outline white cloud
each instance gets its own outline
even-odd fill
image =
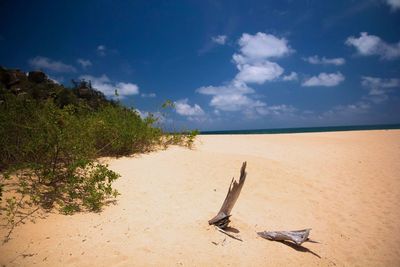
[[[400,86],[400,79],[396,78],[385,79],[381,78],[365,76],[364,76],[360,79],[362,80],[361,82],[363,86],[369,89],[370,89],[369,94],[372,95],[377,95],[384,94],[388,89],[393,88],[399,88]]]
[[[296,111],[297,109],[290,105],[280,104],[282,105],[274,105],[265,107],[258,111],[263,115],[277,115],[286,114],[290,114]]]
[[[126,96],[131,95],[135,95],[139,93],[139,88],[136,84],[123,82],[113,83],[104,73],[102,76],[98,77],[93,76],[89,75],[83,75],[78,78],[83,79],[87,81],[91,81],[92,87],[104,93],[104,95],[111,97],[115,96],[115,90],[117,90],[119,96],[123,97]]]
[[[328,118],[337,118],[338,115],[347,117],[352,116],[359,114],[370,114],[371,109],[374,105],[381,104],[386,101],[389,97],[389,93],[395,88],[400,88],[400,79],[396,78],[389,78],[387,79],[375,77],[365,76],[361,77],[361,85],[368,90],[368,95],[361,97],[361,99],[356,102],[351,104],[335,106],[330,110],[324,113],[322,116],[323,119]]]
[[[105,56],[107,51],[107,49],[105,45],[98,45],[96,51],[97,49],[97,53],[101,56]]]
[[[228,111],[242,111],[246,109],[253,109],[257,107],[265,106],[265,104],[259,101],[255,100],[246,95],[255,93],[253,88],[248,87],[245,83],[235,80],[230,83],[225,85],[219,86],[213,86],[201,87],[196,90],[196,92],[206,95],[212,95],[212,98],[210,102],[210,106],[214,107],[215,110]]]
[[[215,95],[212,99],[209,105],[219,110],[226,111],[235,111],[246,110],[256,108],[264,107],[267,105],[266,104],[258,100],[254,100],[246,95],[241,94],[237,94],[233,93],[235,94],[223,95]]]
[[[396,10],[400,9],[400,0],[386,0],[386,2],[390,7],[392,11],[396,11]]]
[[[389,44],[384,41],[379,37],[374,35],[370,35],[366,32],[362,32],[358,38],[352,36],[347,38],[345,44],[349,46],[354,46],[357,50],[359,54],[365,56],[374,55],[378,55],[382,59],[388,60],[392,60],[400,57],[400,42],[393,44]]]
[[[135,95],[139,93],[139,88],[136,84],[121,82],[120,82],[116,84],[116,87],[118,94],[123,96],[130,95]]]
[[[61,83],[65,80],[64,79],[63,77],[55,77],[47,75],[48,79],[52,81],[57,84],[63,84]]]
[[[222,113],[219,111],[232,112],[241,112],[248,118],[256,118],[260,116],[271,115],[276,115],[292,113],[295,109],[291,106],[283,105],[275,105],[269,106],[264,102],[254,98],[252,96],[255,92],[253,88],[248,87],[245,83],[241,83],[235,80],[230,83],[222,86],[210,86],[198,88],[196,91],[201,94],[212,95],[210,106],[214,108],[214,113],[219,116]]]
[[[150,112],[137,109],[135,109],[135,112],[143,119],[150,117],[152,117],[156,119],[158,123],[172,122],[172,120],[170,119],[166,119],[166,117],[160,112]]]
[[[240,51],[232,56],[232,61],[236,66],[239,71],[235,77],[229,82],[220,86],[207,86],[198,88],[196,92],[206,95],[211,95],[210,106],[214,108],[214,113],[220,115],[221,111],[232,112],[242,112],[245,116],[254,118],[260,115],[273,114],[271,107],[254,96],[255,90],[247,85],[251,83],[262,84],[268,81],[276,80],[284,73],[284,69],[276,63],[271,61],[272,58],[279,58],[288,55],[293,52],[286,39],[276,37],[273,35],[259,32],[254,35],[244,33],[238,41]],[[296,79],[298,74],[292,73],[285,79]]]
[[[135,109],[135,111],[142,119],[146,118],[149,114],[148,112],[139,110],[140,109]]]
[[[225,44],[227,40],[227,36],[225,35],[217,35],[219,36],[215,36],[211,38],[213,42],[219,44],[219,45],[223,45]]]
[[[343,58],[328,58],[324,57],[320,58],[316,55],[306,58],[304,58],[305,61],[311,64],[322,64],[326,65],[330,64],[338,66],[341,65],[345,64],[345,59]]]
[[[155,98],[156,96],[156,94],[154,93],[143,93],[142,92],[141,97],[146,98]]]
[[[269,58],[277,58],[285,56],[289,54],[293,51],[288,44],[287,40],[283,38],[278,38],[273,35],[259,32],[256,35],[252,35],[245,33],[241,37],[238,42],[240,46],[241,55],[234,54],[233,59],[237,64],[252,63],[262,61]]]
[[[54,72],[65,73],[72,72],[76,72],[76,70],[73,66],[69,65],[66,64],[60,61],[55,61],[45,57],[38,56],[29,60],[29,64],[34,68],[46,70]]]
[[[235,78],[238,82],[263,84],[267,81],[275,80],[285,71],[282,67],[276,63],[270,61],[270,58],[278,58],[289,54],[293,51],[289,46],[287,40],[283,38],[279,38],[269,34],[258,32],[257,34],[252,35],[244,33],[238,42],[240,47],[240,53],[236,53],[232,56],[232,60],[236,65],[239,71]]]
[[[375,77],[363,76],[361,79],[361,83],[363,87],[367,88],[369,91],[368,96],[364,99],[370,100],[376,103],[380,103],[388,99],[388,93],[389,93],[395,88],[400,88],[400,79],[396,78],[392,78],[386,79]]]
[[[331,117],[335,117],[339,115],[349,116],[350,115],[357,114],[361,114],[365,113],[369,111],[371,107],[371,104],[367,102],[363,101],[358,101],[354,103],[346,105],[339,105],[334,107],[323,114],[322,113],[322,118]]]
[[[207,86],[196,89],[196,92],[206,95],[218,95],[239,94],[250,94],[254,93],[254,90],[245,84],[234,80],[234,81],[228,84],[220,86]]]
[[[340,72],[334,73],[326,73],[322,72],[318,76],[314,76],[310,78],[305,80],[302,84],[302,86],[310,87],[313,86],[321,86],[330,87],[338,85],[340,83],[345,80],[345,78]]]
[[[204,116],[205,114],[203,110],[198,104],[193,104],[195,105],[191,106],[188,104],[188,99],[184,99],[174,102],[176,111],[179,115],[191,117]]]
[[[346,105],[342,105],[336,106],[322,115],[323,118],[328,117],[337,117],[338,115],[342,115],[347,117],[352,115],[361,114],[366,114],[372,109],[373,105],[380,104],[384,102],[389,98],[388,94],[395,88],[400,88],[400,79],[396,78],[392,78],[386,79],[375,77],[365,76],[361,77],[361,85],[368,90],[368,95],[363,96],[361,99],[354,103]]]
[[[261,63],[257,63],[253,65],[245,64],[242,65],[238,64],[237,67],[239,71],[235,78],[236,80],[241,81],[245,83],[253,83],[262,84],[266,81],[273,80],[280,76],[283,72],[283,68],[276,63],[268,61],[265,61]]]
[[[79,64],[85,69],[88,67],[92,66],[92,62],[89,60],[87,60],[79,58],[80,59],[77,59],[78,64]]]
[[[214,108],[214,113],[219,116],[221,112],[219,111],[232,112],[242,112],[246,117],[251,118],[255,118],[261,115],[270,115],[277,114],[277,106],[267,106],[267,104],[257,99],[252,98],[251,95],[255,93],[254,89],[250,88],[244,83],[239,82],[235,80],[230,83],[222,86],[213,87],[213,86],[202,87],[195,90],[199,93],[207,95],[212,95],[210,106]]]
[[[282,80],[283,79],[285,81],[293,81],[298,80],[298,74],[296,72],[292,72],[288,75],[283,76]]]

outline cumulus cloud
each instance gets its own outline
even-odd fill
[[[310,87],[315,86],[321,86],[330,87],[338,85],[340,83],[345,80],[345,78],[340,72],[334,73],[323,73],[325,72],[321,73],[317,76],[312,76],[312,77],[305,80],[302,84],[302,86]]]
[[[77,58],[77,63],[79,64],[85,69],[88,67],[92,66],[92,62],[89,60],[87,60],[79,58],[78,60]]]
[[[291,73],[282,77],[283,80],[286,81],[294,81],[298,80],[298,74],[295,72],[291,72]]]
[[[143,98],[155,98],[156,96],[156,94],[154,93],[142,93],[141,96]]]
[[[105,74],[104,74],[99,77],[97,77],[89,75],[83,75],[78,78],[86,80],[91,81],[92,87],[100,91],[105,95],[109,97],[111,97],[115,96],[115,92],[117,91],[118,95],[122,97],[130,95],[135,95],[139,94],[139,87],[135,84],[131,83],[119,82],[115,83],[110,80]]]
[[[259,101],[254,100],[246,95],[250,94],[254,94],[254,90],[246,85],[245,83],[239,82],[234,80],[230,83],[220,86],[211,86],[201,87],[196,90],[196,92],[206,95],[213,95],[209,105],[213,107],[217,110],[226,111],[238,111],[246,109],[252,109],[258,107],[265,106],[265,104]]]
[[[242,112],[247,118],[256,118],[257,116],[274,115],[293,112],[295,110],[293,107],[284,105],[275,105],[269,106],[264,102],[250,96],[256,92],[251,88],[244,84],[235,80],[230,83],[222,86],[210,86],[198,88],[196,91],[201,94],[208,95],[212,95],[210,106],[214,108],[214,113],[220,116],[220,111],[231,112]]]
[[[205,114],[202,108],[197,104],[195,104],[192,106],[188,103],[188,99],[182,99],[174,102],[176,112],[180,115],[189,117],[193,117],[204,116]]]
[[[345,59],[343,58],[327,58],[325,57],[319,58],[319,56],[315,55],[307,58],[304,58],[305,61],[311,64],[322,64],[326,65],[330,64],[338,66],[341,65],[345,64]]]
[[[48,58],[46,57],[38,56],[29,60],[29,63],[33,68],[47,70],[52,72],[65,73],[72,72],[76,72],[76,68],[72,66],[64,63],[60,61],[55,61]]]
[[[219,36],[215,36],[210,39],[215,43],[220,44],[218,45],[223,45],[225,44],[227,40],[227,36],[225,35],[217,35]]]
[[[210,106],[214,108],[214,112],[216,115],[220,115],[220,111],[231,112],[241,112],[248,118],[255,118],[259,116],[272,115],[276,115],[292,113],[295,109],[291,106],[283,105],[274,105],[270,106],[261,100],[255,99],[251,96],[255,93],[254,89],[250,88],[246,84],[235,81],[222,86],[210,86],[198,88],[196,91],[201,94],[212,95]]]
[[[242,35],[238,42],[240,47],[240,55],[235,54],[233,57],[236,62],[240,64],[258,62],[270,58],[277,58],[285,56],[289,54],[293,51],[288,44],[288,41],[284,38],[279,38],[273,35],[259,32],[257,34],[253,35],[245,33]]]
[[[116,89],[119,95],[125,96],[128,95],[135,95],[139,93],[139,88],[136,84],[121,82],[120,82],[116,84]]]
[[[400,0],[386,0],[386,4],[389,5],[392,11],[396,11],[400,9]]]
[[[268,81],[276,80],[284,73],[284,69],[278,64],[270,60],[288,55],[293,52],[286,39],[277,37],[273,35],[259,32],[254,35],[244,33],[238,41],[239,47],[239,51],[232,56],[232,62],[236,65],[238,72],[231,81],[220,86],[207,86],[198,88],[196,92],[206,95],[211,95],[210,106],[213,107],[215,114],[220,114],[220,111],[233,112],[241,112],[248,117],[254,117],[259,115],[274,114],[273,109],[255,96],[255,90],[247,85],[252,83],[263,84]],[[296,79],[298,74],[292,73],[285,79]]]
[[[393,44],[389,44],[384,41],[379,37],[374,35],[370,35],[366,32],[362,32],[358,38],[353,36],[347,38],[345,44],[349,46],[354,46],[359,54],[364,56],[377,55],[382,59],[387,60],[392,60],[400,57],[400,42]]]
[[[239,72],[234,79],[241,81],[245,83],[253,83],[262,84],[268,81],[273,80],[280,76],[283,72],[283,68],[276,63],[268,61],[252,65],[246,64],[242,65],[238,65]]]
[[[245,33],[242,35],[238,42],[240,49],[240,53],[235,53],[232,57],[232,59],[239,71],[235,78],[237,81],[245,83],[253,83],[262,84],[268,81],[277,79],[285,71],[282,67],[276,63],[269,60],[272,58],[278,58],[289,54],[293,51],[288,44],[287,40],[283,38],[279,38],[269,34],[258,32],[257,34],[253,35]]]

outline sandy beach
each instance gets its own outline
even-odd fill
[[[82,213],[71,216],[62,215],[55,212],[19,226],[15,229],[9,242],[0,246],[0,266],[7,266],[290,266],[400,266],[400,246],[397,238],[400,234],[400,130],[262,135],[213,135],[199,136],[194,149],[190,150],[180,147],[135,156],[108,160],[110,167],[121,175],[115,186],[121,193],[116,204],[110,204],[100,213]],[[232,214],[230,225],[237,230],[243,242],[235,240],[217,231],[206,222],[218,212],[233,176],[237,179],[242,161],[247,161],[247,179]],[[314,242],[305,242],[301,248],[285,243],[268,241],[257,236],[256,232],[267,230],[296,230],[312,227],[310,237]],[[2,227],[0,233],[3,237],[6,231]]]

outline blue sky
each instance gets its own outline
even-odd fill
[[[330,1],[202,1],[1,1],[2,25],[0,29],[0,65],[25,70],[42,69],[53,79],[68,86],[72,78],[90,79],[93,85],[111,98],[117,88],[121,102],[128,106],[134,106],[144,116],[149,112],[156,113],[169,128],[195,128],[206,130],[272,128],[343,125],[400,123],[400,0]],[[160,113],[160,106],[167,99],[175,101],[175,109]]]

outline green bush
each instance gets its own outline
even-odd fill
[[[184,133],[166,134],[160,128],[156,127],[157,119],[151,115],[143,120],[133,109],[129,109],[115,102],[106,100],[103,94],[91,88],[83,90],[82,87],[70,90],[47,80],[40,84],[31,83],[20,73],[21,81],[18,88],[3,88],[0,79],[0,200],[9,222],[13,225],[19,209],[26,205],[50,209],[57,206],[63,213],[70,214],[81,210],[100,211],[103,205],[115,198],[119,194],[111,185],[120,176],[105,165],[99,164],[97,159],[102,156],[121,156],[146,152],[172,144],[192,147],[197,131]],[[15,190],[20,199],[4,197],[11,190]],[[12,189],[8,186],[10,177],[14,177],[17,188]]]
[[[119,193],[114,189],[112,189],[112,184],[119,176],[118,174],[108,169],[106,165],[90,162],[85,162],[83,161],[72,167],[73,169],[65,184],[62,195],[66,196],[65,200],[60,203],[63,212],[69,214],[81,210],[82,206],[91,211],[100,211],[104,201],[111,197],[116,197]]]
[[[111,197],[115,195],[102,190],[101,181],[94,179],[95,183],[92,187],[82,186],[92,178],[92,172],[86,172],[82,175],[82,170],[97,168],[107,175],[110,187],[116,176],[101,165],[94,165],[96,160],[100,156],[120,156],[147,152],[162,146],[173,144],[191,147],[197,132],[170,134],[164,134],[160,128],[154,127],[156,120],[153,116],[143,119],[133,110],[114,104],[104,104],[97,111],[84,104],[68,105],[61,107],[53,99],[41,100],[34,99],[25,94],[21,95],[3,94],[0,106],[0,170],[12,172],[17,170],[31,173],[22,177],[31,177],[27,182],[33,189],[29,190],[43,207],[50,208],[57,202],[63,209],[71,211],[80,209],[77,205],[93,210],[99,210],[101,201],[105,200],[104,196]],[[72,194],[74,186],[81,194]],[[83,188],[88,192],[89,196],[82,193]],[[0,185],[0,196],[3,189]]]
[[[142,120],[138,114],[133,110],[117,106],[106,106],[98,112],[94,113],[92,121],[93,137],[95,141],[95,146],[99,155],[109,155],[118,156],[146,152],[152,149],[160,143],[162,133],[161,129],[153,127],[154,120],[150,118]]]
[[[63,109],[58,108],[51,99],[44,102],[38,102],[32,99],[18,96],[9,95],[6,100],[0,106],[0,159],[0,166],[2,170],[14,171],[19,170],[30,174],[21,176],[21,180],[29,178],[27,182],[33,190],[30,190],[41,205],[47,208],[52,207],[55,201],[63,200],[69,202],[68,198],[60,198],[65,186],[71,187],[71,178],[77,175],[78,167],[83,168],[93,163],[96,157],[96,149],[91,131],[92,120],[89,115],[79,113],[79,107],[67,106]],[[77,189],[81,186],[76,184]]]

